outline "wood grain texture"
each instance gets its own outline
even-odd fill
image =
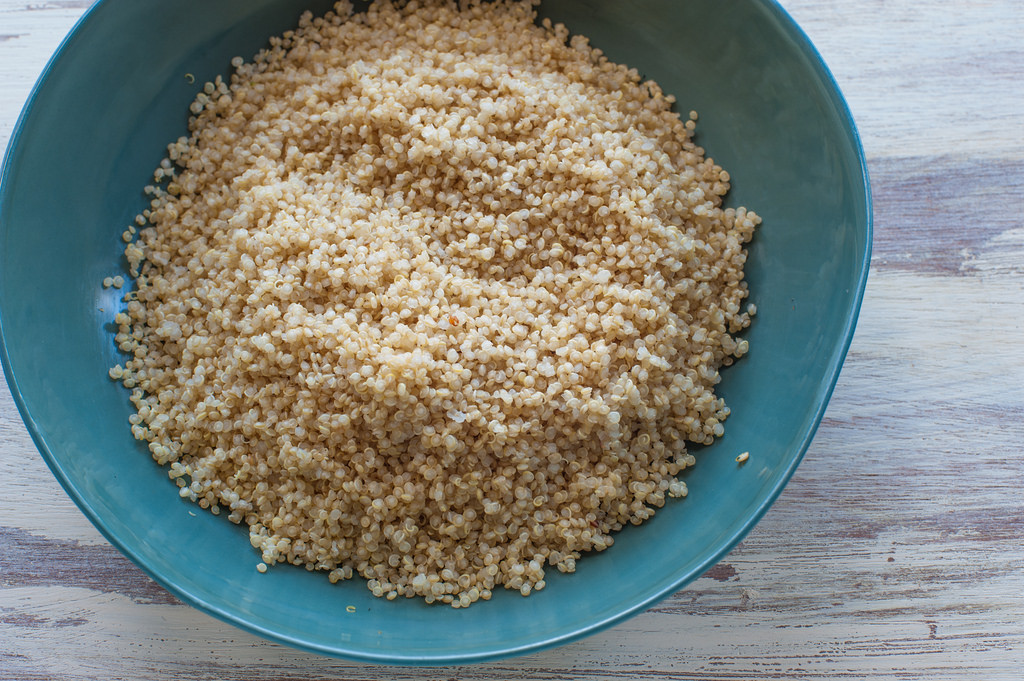
[[[816,43],[848,98],[868,151],[876,205],[875,256],[857,335],[822,426],[804,462],[776,505],[743,543],[703,577],[646,613],[601,634],[559,649],[489,665],[432,670],[374,667],[321,658],[260,640],[179,603],[111,548],[66,497],[34,449],[6,390],[0,393],[0,679],[456,679],[470,681],[513,679],[1018,679],[1024,654],[1024,472],[1019,453],[1024,436],[1024,197],[1024,5],[1014,0],[917,2],[910,0],[787,0],[783,3]],[[22,104],[46,59],[88,3],[0,0],[0,144],[6,145]]]

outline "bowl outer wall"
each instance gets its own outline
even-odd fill
[[[4,369],[18,409],[47,464],[78,506],[114,545],[169,591],[196,607],[262,636],[316,652],[370,662],[401,664],[456,664],[521,654],[564,643],[636,614],[698,576],[728,552],[767,510],[794,471],[814,436],[849,346],[867,277],[871,240],[870,194],[863,154],[851,116],[834,81],[810,42],[776,3],[752,0],[722,4],[660,0],[632,3],[547,0],[540,10],[590,38],[612,58],[637,67],[679,97],[679,109],[702,111],[697,138],[734,177],[730,203],[749,205],[766,219],[751,248],[748,278],[761,314],[748,334],[751,355],[725,371],[720,392],[734,409],[725,438],[698,453],[698,465],[687,476],[692,498],[669,504],[643,526],[619,533],[613,550],[583,558],[576,576],[551,575],[548,589],[526,600],[505,591],[466,611],[373,599],[359,580],[332,587],[296,568],[281,567],[259,576],[244,531],[177,498],[164,474],[126,430],[130,408],[124,390],[104,378],[105,368],[122,360],[112,345],[110,322],[119,292],[99,288],[101,278],[125,271],[118,234],[145,203],[138,190],[164,153],[164,145],[186,131],[184,113],[199,84],[226,70],[231,55],[251,56],[269,36],[293,24],[298,11],[274,0],[227,0],[204,7],[142,0],[101,0],[85,14],[48,63],[13,132],[0,177],[0,331]],[[682,54],[700,60],[704,42],[718,36],[713,63],[742,64],[711,79],[688,74]],[[756,98],[781,141],[751,135],[752,116],[737,114],[739,98]],[[811,166],[765,170],[765,147],[801,139],[793,154]],[[671,34],[680,20],[673,12],[714,24],[672,46]],[[109,120],[117,136],[81,134]],[[751,460],[739,469],[731,458],[749,449]],[[174,23],[173,11],[208,20]],[[805,223],[813,217],[832,229],[815,231]],[[144,35],[134,30],[148,22],[161,28]],[[759,48],[759,62],[751,65],[744,51]],[[808,318],[824,315],[828,324],[809,325]],[[804,244],[799,265],[787,261]]]

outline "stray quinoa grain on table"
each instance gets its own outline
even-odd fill
[[[683,122],[659,87],[548,20],[537,26],[532,2],[404,2],[377,1],[359,15],[344,0],[323,18],[309,15],[247,63],[236,57],[230,79],[206,83],[190,109],[189,135],[174,142],[155,176],[151,206],[124,235],[134,286],[117,317],[116,343],[130,358],[110,373],[132,391],[132,430],[178,483],[182,496],[248,527],[263,570],[282,561],[328,572],[332,581],[360,574],[377,597],[418,596],[464,608],[501,586],[527,594],[543,588],[546,568],[570,572],[584,552],[609,548],[616,529],[648,519],[667,498],[688,492],[676,474],[694,463],[685,443],[711,443],[730,411],[714,393],[720,369],[748,350],[734,335],[749,325],[743,270],[746,244],[760,220],[753,212],[721,208],[730,180],[692,141],[696,115]]]

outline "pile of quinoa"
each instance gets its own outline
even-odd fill
[[[191,107],[190,134],[174,142],[155,176],[150,207],[124,235],[134,287],[117,317],[116,343],[132,357],[110,373],[132,391],[132,431],[168,469],[182,496],[246,526],[265,566],[285,562],[328,572],[332,581],[362,574],[377,597],[417,596],[463,608],[501,586],[526,594],[543,588],[546,566],[570,573],[583,552],[611,547],[615,530],[648,519],[669,497],[687,494],[676,474],[694,463],[685,443],[711,443],[730,411],[714,392],[721,368],[747,352],[747,343],[733,336],[751,323],[743,272],[745,249],[759,218],[751,211],[721,208],[730,177],[692,141],[696,115],[683,122],[659,87],[548,20],[537,26],[533,2],[376,2],[363,14],[344,0],[320,19],[309,14],[247,64],[236,57],[230,81],[208,82]]]

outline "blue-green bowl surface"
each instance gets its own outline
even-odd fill
[[[164,587],[196,607],[262,636],[319,653],[367,661],[403,664],[464,663],[523,653],[570,641],[636,614],[698,576],[726,554],[754,525],[781,491],[806,450],[825,409],[851,339],[867,275],[871,238],[870,198],[863,154],[849,112],[824,63],[796,24],[772,0],[544,0],[540,12],[591,38],[611,58],[637,68],[678,97],[679,111],[698,110],[697,140],[734,178],[728,204],[752,207],[764,220],[751,246],[747,275],[758,314],[749,332],[750,354],[725,372],[719,391],[733,410],[723,439],[698,453],[698,465],[686,476],[690,497],[671,501],[649,522],[620,532],[611,550],[583,557],[575,575],[552,574],[546,589],[527,598],[505,591],[464,611],[405,599],[389,602],[373,598],[360,578],[332,586],[324,575],[285,565],[260,575],[245,530],[180,499],[173,484],[129,432],[127,391],[107,377],[107,368],[123,360],[113,344],[111,320],[122,292],[99,286],[103,277],[127,273],[119,235],[146,203],[141,191],[171,141],[186,132],[187,107],[202,83],[228,71],[233,55],[252,56],[272,36],[294,26],[302,7],[278,0],[103,0],[91,8],[54,55],[25,108],[6,153],[0,188],[0,322],[6,378],[30,433],[59,482],[108,539]],[[323,13],[330,3],[310,0],[309,9]],[[733,457],[749,450],[750,461],[739,467]]]

